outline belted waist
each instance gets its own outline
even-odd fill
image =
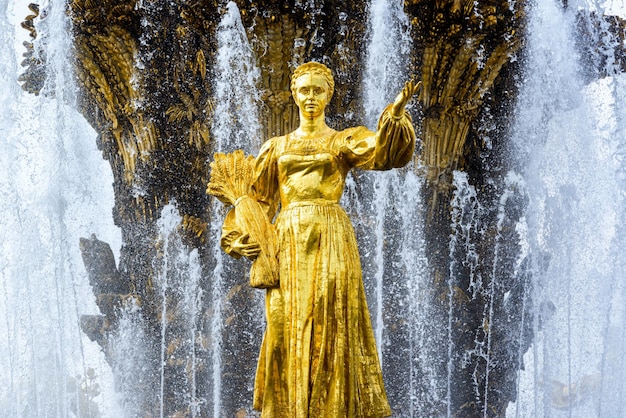
[[[335,201],[324,199],[311,199],[313,200],[298,201],[292,202],[285,206],[284,206],[282,210],[293,209],[291,208],[310,206],[339,206],[339,203]]]

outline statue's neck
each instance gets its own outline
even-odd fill
[[[305,137],[313,137],[325,134],[330,130],[325,121],[325,115],[323,114],[319,116],[314,118],[308,117],[300,113],[300,124],[298,128],[294,133],[298,136]]]

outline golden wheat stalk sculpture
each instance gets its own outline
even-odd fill
[[[254,168],[254,158],[250,156],[246,157],[241,149],[229,154],[216,153],[211,164],[211,174],[207,189],[207,193],[216,197],[227,206],[233,205],[237,227],[241,233],[249,235],[249,241],[258,243],[261,250],[258,256],[253,262],[250,272],[250,286],[257,288],[266,288],[278,286],[278,267],[277,256],[278,248],[276,232],[266,213],[258,202],[248,194],[253,180]]]

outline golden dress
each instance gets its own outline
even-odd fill
[[[391,117],[389,106],[380,118],[377,133],[361,127],[337,131],[312,139],[302,139],[290,134],[268,140],[262,147],[255,163],[255,177],[251,193],[260,202],[274,208],[280,203],[280,211],[275,221],[278,238],[279,287],[266,290],[266,314],[267,324],[259,358],[254,391],[254,408],[262,411],[262,418],[343,418],[385,417],[391,414],[384,388],[381,369],[366,300],[356,239],[350,220],[339,203],[347,173],[352,168],[383,170],[404,166],[412,157],[416,137],[408,113],[399,118]],[[233,223],[225,222],[221,246],[229,253],[229,242],[246,231],[236,231]]]

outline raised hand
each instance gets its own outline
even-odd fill
[[[395,100],[392,106],[391,113],[393,117],[398,118],[402,117],[404,113],[404,109],[409,100],[417,93],[421,86],[421,81],[417,82],[410,80],[406,82],[404,87],[398,95]]]

